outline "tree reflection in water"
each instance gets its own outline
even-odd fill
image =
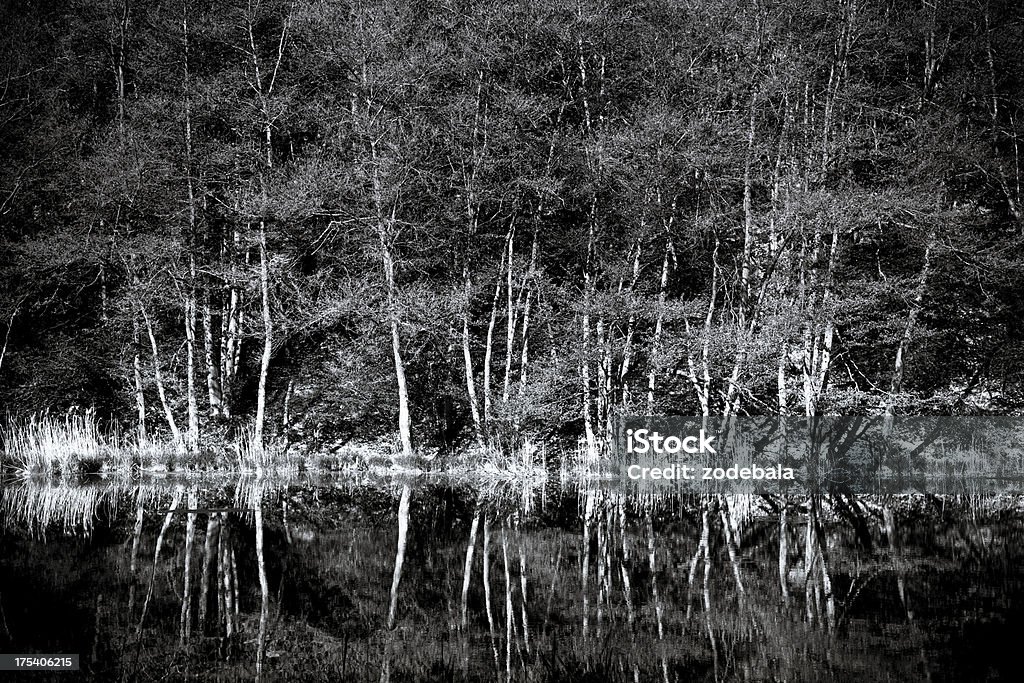
[[[1,488],[0,651],[79,652],[86,679],[347,680],[359,681],[748,680],[982,680],[1013,671],[1012,627],[1020,626],[1024,571],[1020,499],[915,496],[875,498],[638,495],[595,487],[536,490],[406,482],[285,482],[250,478],[233,481],[90,482],[71,486],[28,480]]]

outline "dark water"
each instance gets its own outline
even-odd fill
[[[148,681],[152,680],[473,681],[951,681],[1020,680],[1020,635],[1024,620],[1024,539],[1020,499],[907,497],[877,499],[638,496],[600,487],[497,485],[429,481],[171,481],[93,481],[67,487],[44,482],[5,482],[0,495],[0,652],[79,653],[82,672],[0,674],[6,680]]]

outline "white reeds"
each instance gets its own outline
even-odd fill
[[[3,430],[3,441],[6,458],[17,471],[26,474],[70,473],[79,471],[82,463],[88,460],[99,460],[105,451],[105,446],[94,414],[88,411],[83,414],[71,414],[61,417],[50,415],[32,416],[28,419],[10,420]]]
[[[239,431],[235,439],[234,447],[240,472],[254,472],[258,474],[273,471],[276,467],[278,461],[276,448],[272,446],[267,446],[257,437],[255,427],[251,425]]]

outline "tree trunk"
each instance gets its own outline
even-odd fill
[[[273,345],[273,326],[270,303],[268,258],[266,244],[265,222],[261,220],[259,236],[260,268],[260,278],[264,340],[257,394],[257,409],[254,436],[254,440],[257,447],[262,449],[264,444],[263,437],[266,408],[266,386]]]
[[[191,452],[197,448],[199,440],[199,429],[198,406],[196,392],[196,317],[196,290],[193,283],[187,295],[185,321],[186,343],[186,362],[188,429],[187,447]],[[194,262],[191,274],[195,275]]]
[[[212,315],[212,306],[210,300],[210,291],[205,292],[202,320],[203,324],[206,371],[209,408],[210,416],[216,418],[222,416],[222,396],[220,347],[215,341],[213,332],[215,327]]]
[[[5,357],[11,332],[13,325],[14,319],[18,312],[20,306],[16,306],[9,317],[2,347],[0,350],[0,369],[2,369],[4,357]]]
[[[895,406],[896,398],[902,391],[906,360],[909,348],[913,338],[914,329],[921,310],[931,265],[932,253],[936,237],[934,229],[929,234],[924,256],[924,261],[904,327],[896,352],[893,372],[889,394],[885,409],[885,417],[886,429],[890,425],[895,412]]]
[[[483,432],[480,413],[475,385],[475,381],[470,342],[469,318],[470,314],[471,281],[468,266],[464,266],[464,281],[465,301],[463,309],[462,346],[467,393],[474,429],[474,434],[478,445],[483,446]]]
[[[503,382],[502,403],[507,406],[510,394],[511,370],[514,348],[515,331],[517,327],[517,309],[513,301],[513,252],[514,244],[511,238],[508,245],[507,269],[506,274],[507,278],[506,287],[507,291],[506,304],[506,349]]]
[[[196,356],[197,286],[196,252],[198,239],[195,191],[192,170],[193,160],[192,139],[191,94],[190,90],[188,8],[187,0],[183,0],[183,84],[185,169],[189,222],[187,240],[187,246],[189,257],[189,285],[186,295],[185,310],[186,360],[188,426],[187,448],[192,452],[197,448],[199,439],[199,426],[195,376]]]
[[[390,330],[391,334],[392,348],[399,402],[399,416],[398,420],[399,432],[403,455],[407,457],[411,456],[413,452],[411,440],[411,425],[409,405],[409,399],[404,362],[401,351],[401,345],[397,305],[397,290],[395,281],[394,266],[391,249],[383,233],[381,233],[381,244],[388,296]]]
[[[630,402],[628,374],[631,367],[633,352],[633,346],[636,322],[636,315],[631,304],[630,312],[627,322],[627,328],[623,348],[623,356],[618,375],[618,380],[620,395],[619,403],[626,409]],[[635,243],[635,252],[632,267],[632,277],[629,290],[631,297],[635,292],[637,283],[639,279],[640,269],[640,262],[642,246],[638,238]]]
[[[176,448],[180,452],[185,452],[185,446],[168,401],[163,380],[162,372],[160,368],[159,353],[155,334],[150,320],[143,305],[139,302],[140,311],[145,322],[150,342],[152,354],[155,380],[158,394],[171,435]]]
[[[146,415],[146,405],[144,391],[140,345],[140,332],[137,316],[133,313],[132,317],[133,327],[133,338],[132,342],[133,352],[133,369],[134,393],[137,416],[137,432],[138,446],[143,449],[147,440]]]
[[[505,239],[505,244],[495,283],[495,289],[491,307],[489,322],[485,345],[485,355],[483,373],[483,383],[484,403],[483,422],[485,430],[487,430],[491,414],[491,371],[493,351],[494,332],[496,327],[498,304],[501,295],[504,273],[508,255],[511,254],[511,246],[514,238],[515,226],[514,221],[510,220]]]
[[[242,302],[242,296],[237,287],[231,284],[225,307],[225,311],[222,317],[222,333],[221,350],[222,370],[221,374],[222,390],[222,415],[228,419],[233,413],[233,392],[241,351],[241,340],[239,335],[240,325],[240,310]]]
[[[649,363],[648,380],[647,415],[654,415],[657,366],[658,366],[663,331],[670,261],[670,256],[673,250],[671,239],[667,239],[660,277],[654,333],[652,337]]]

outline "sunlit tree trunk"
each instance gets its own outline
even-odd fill
[[[517,307],[513,300],[514,289],[513,276],[513,244],[510,240],[509,246],[506,289],[506,341],[502,399],[503,404],[507,405],[510,397],[510,384],[512,372],[512,364],[514,349],[515,332],[517,328]]]
[[[623,347],[622,359],[618,374],[618,382],[621,394],[619,403],[625,408],[630,405],[630,396],[628,376],[633,358],[634,347],[634,337],[636,330],[636,314],[631,303]],[[640,275],[640,262],[642,251],[642,245],[638,237],[633,248],[632,275],[629,290],[631,296],[635,296],[637,283]]]
[[[719,287],[720,269],[718,263],[718,254],[719,244],[717,240],[712,256],[712,276],[711,289],[707,311],[700,335],[700,361],[698,365],[692,350],[687,352],[687,367],[689,379],[699,403],[701,415],[706,417],[710,415],[711,401],[710,342],[717,298]],[[688,339],[693,339],[693,335],[689,321],[684,319]]]
[[[133,331],[132,345],[133,353],[133,359],[132,366],[137,423],[137,436],[139,448],[144,447],[147,440],[146,415],[146,405],[142,369],[140,333],[138,319],[134,311],[132,315]]]
[[[277,45],[276,58],[269,73],[265,75],[261,66],[255,35],[256,9],[250,3],[247,27],[247,33],[253,70],[253,85],[257,94],[263,139],[262,169],[260,175],[261,209],[262,215],[259,222],[258,243],[260,263],[260,286],[263,329],[263,346],[257,392],[257,408],[254,429],[254,440],[257,448],[263,448],[267,396],[266,387],[273,346],[273,324],[270,305],[270,290],[266,230],[267,216],[269,212],[268,187],[270,180],[267,176],[274,167],[273,140],[274,118],[271,112],[270,101],[274,94],[277,76],[284,57],[285,46],[291,19],[291,7],[284,19]]]
[[[399,400],[399,416],[398,420],[399,434],[403,455],[411,457],[413,450],[411,439],[411,423],[408,391],[404,360],[402,355],[399,325],[399,318],[394,263],[389,240],[382,231],[380,235],[381,246],[388,296],[389,318],[394,366]]]
[[[659,283],[655,324],[650,346],[649,357],[647,408],[648,415],[653,415],[655,408],[655,398],[657,369],[660,363],[660,353],[661,353],[668,279],[669,275],[670,258],[673,248],[670,238],[666,243],[665,252],[663,257]]]
[[[19,310],[19,306],[16,305],[8,319],[5,333],[2,347],[0,347],[0,370],[2,370],[4,358],[6,354],[14,320]]]
[[[487,152],[488,143],[486,110],[483,100],[484,70],[478,70],[473,129],[470,141],[471,151],[468,159],[463,159],[463,193],[465,197],[467,225],[466,244],[463,255],[463,278],[464,298],[462,310],[462,345],[467,394],[470,407],[475,439],[480,446],[484,446],[484,431],[477,394],[472,356],[470,332],[470,320],[472,305],[472,274],[470,264],[470,245],[476,237],[478,227],[480,206],[477,194],[477,181],[479,170]]]
[[[196,202],[193,174],[192,124],[190,75],[189,66],[189,33],[188,22],[189,10],[187,0],[182,1],[183,62],[184,143],[185,153],[185,171],[189,220],[187,239],[189,270],[189,281],[185,296],[186,376],[187,393],[188,429],[187,447],[191,452],[197,448],[199,439],[199,421],[196,388],[197,282],[196,252],[198,245]]]
[[[173,442],[178,450],[184,452],[185,445],[171,409],[166,393],[160,364],[158,347],[155,334],[149,317],[143,305],[139,301],[139,308],[145,322],[151,347],[155,379],[157,390],[167,423],[172,436]]]
[[[739,328],[738,343],[731,373],[727,381],[726,393],[723,406],[723,415],[727,417],[737,412],[742,398],[740,378],[745,369],[749,345],[754,332],[756,300],[753,295],[755,271],[752,261],[752,255],[755,243],[755,228],[752,202],[753,168],[755,153],[757,93],[755,89],[750,105],[746,158],[744,167],[743,186],[743,243],[740,268],[740,280],[738,284],[738,299],[737,324]]]
[[[534,285],[533,280],[537,265],[538,249],[538,233],[535,225],[532,241],[530,263],[523,277],[522,289],[526,291],[526,298],[523,307],[521,337],[520,368],[519,377],[519,387],[520,397],[525,393],[529,356],[528,349],[531,309],[534,298]]]
[[[495,287],[490,312],[488,327],[485,344],[485,353],[483,373],[483,382],[484,404],[483,422],[486,432],[492,411],[492,393],[491,389],[492,363],[494,340],[499,304],[503,287],[505,267],[511,268],[510,259],[513,249],[515,230],[515,221],[510,219],[506,235],[501,260],[495,280]]]
[[[213,318],[213,306],[211,302],[211,294],[208,290],[204,295],[202,320],[204,337],[204,352],[209,411],[211,417],[220,417],[222,413],[222,395],[220,347],[219,343],[215,342],[214,329],[218,327]]]
[[[186,379],[188,434],[186,444],[188,450],[193,451],[197,448],[199,440],[199,428],[198,405],[196,391],[196,289],[194,284],[195,272],[195,264],[193,255],[191,272],[193,281],[186,295],[185,316],[186,348]]]
[[[242,294],[235,285],[231,284],[224,304],[225,308],[221,317],[222,323],[221,346],[221,359],[222,413],[224,417],[231,417],[233,413],[233,392],[241,351],[241,340],[240,335]],[[234,239],[236,244],[240,238],[238,232],[234,230]],[[234,266],[232,265],[232,277],[234,274]],[[233,250],[229,250],[228,254],[233,254]]]
[[[257,410],[255,424],[254,440],[257,447],[262,448],[264,443],[263,436],[266,410],[267,392],[267,381],[273,346],[273,325],[270,304],[268,259],[266,241],[265,224],[261,220],[259,234],[260,270],[260,281],[264,338],[257,392]]]
[[[897,347],[888,400],[885,407],[885,421],[887,430],[895,413],[895,404],[898,396],[902,392],[906,361],[909,348],[913,340],[916,324],[921,311],[931,266],[932,253],[936,237],[934,228],[929,234],[922,267],[900,339]]]
[[[827,385],[831,365],[834,336],[834,327],[829,310],[833,292],[832,282],[838,251],[838,229],[833,229],[827,254],[824,273],[819,273],[817,264],[821,258],[821,245],[823,241],[821,230],[817,228],[814,235],[814,245],[809,280],[808,319],[805,323],[804,333],[803,386],[805,416],[812,417],[818,414],[818,405]]]
[[[483,445],[483,430],[476,389],[470,341],[469,319],[470,313],[471,282],[468,267],[464,267],[464,280],[465,302],[463,307],[462,326],[462,346],[467,396],[469,402],[474,431],[474,435],[478,445]]]

